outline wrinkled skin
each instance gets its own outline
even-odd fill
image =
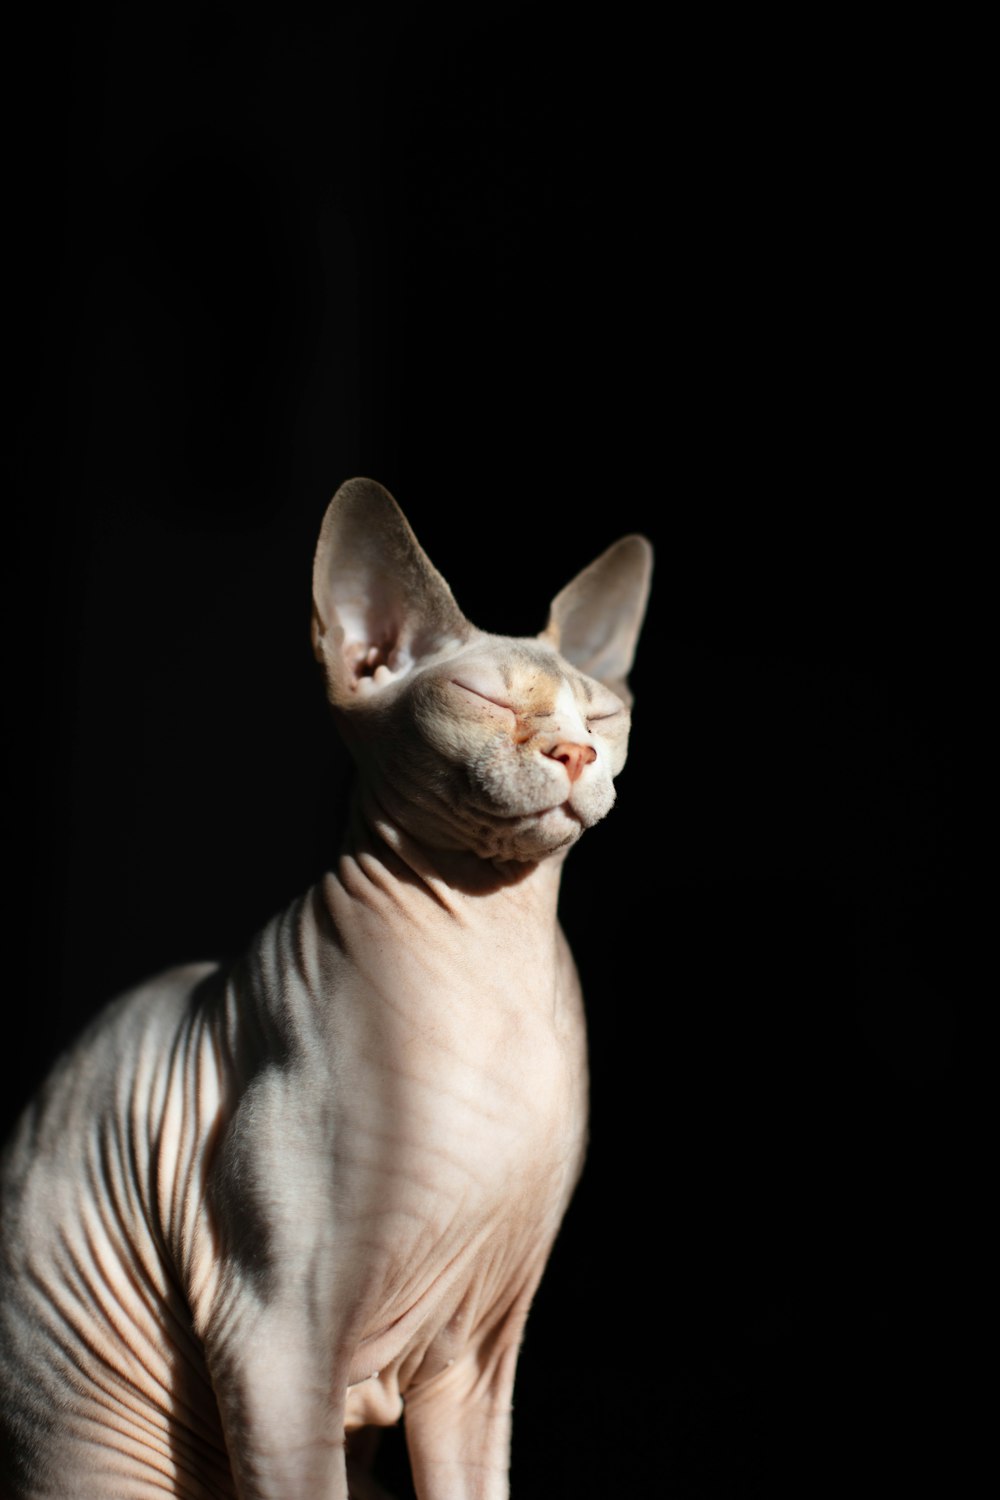
[[[0,1330],[5,1465],[0,1493],[12,1500],[183,1497],[187,1500],[367,1500],[382,1493],[363,1469],[364,1429],[404,1421],[419,1500],[507,1500],[513,1374],[526,1315],[584,1158],[587,1090],[584,1026],[578,977],[555,915],[562,859],[583,830],[608,812],[628,739],[627,673],[648,588],[648,543],[626,538],[557,596],[546,632],[532,642],[483,635],[466,621],[384,490],[353,480],[333,499],[321,533],[314,578],[314,642],[336,718],[359,766],[352,815],[340,860],[321,882],[268,925],[232,969],[190,968],[163,975],[109,1007],[62,1062],[24,1116],[4,1158]]]

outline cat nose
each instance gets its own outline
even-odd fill
[[[548,757],[563,763],[571,783],[575,782],[583,772],[585,766],[596,760],[597,754],[593,746],[569,742],[560,742],[544,752]]]

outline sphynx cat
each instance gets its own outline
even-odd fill
[[[530,640],[483,634],[466,619],[388,492],[361,478],[340,488],[323,519],[314,566],[313,641],[337,724],[358,769],[341,855],[326,877],[268,925],[233,966],[190,965],[155,978],[107,1008],[59,1063],[23,1116],[4,1157],[0,1317],[0,1420],[4,1500],[360,1500],[383,1493],[358,1461],[364,1430],[404,1420],[407,1450],[419,1500],[508,1500],[512,1382],[526,1315],[583,1163],[588,1113],[585,1034],[578,975],[556,916],[562,860],[584,830],[607,814],[626,752],[630,699],[626,682],[647,598],[652,550],[641,536],[620,539],[555,597],[546,629]]]

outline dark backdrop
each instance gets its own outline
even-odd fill
[[[957,859],[953,847],[955,526],[944,503],[955,440],[938,257],[951,190],[927,102],[899,36],[769,32],[762,21],[649,21],[641,8],[479,5],[331,4],[323,18],[287,2],[262,20],[236,4],[86,7],[22,24],[9,64],[22,86],[8,101],[6,342],[13,422],[7,449],[8,951],[28,958],[6,987],[5,1116],[11,1116],[53,1054],[105,998],[171,961],[231,953],[329,862],[347,778],[308,645],[311,550],[326,501],[344,477],[371,473],[394,492],[471,619],[488,630],[537,631],[554,591],[622,531],[643,530],[658,549],[654,598],[636,669],[633,750],[614,813],[570,858],[563,911],[587,990],[594,1078],[592,1155],[530,1323],[516,1399],[515,1497],[778,1495],[954,1475],[963,1427],[961,1170],[969,1081],[957,1059]]]

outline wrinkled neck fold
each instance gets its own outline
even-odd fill
[[[467,852],[425,847],[399,825],[370,787],[360,782],[356,785],[342,848],[342,857],[380,861],[388,872],[409,885],[421,885],[429,896],[448,909],[467,900],[503,896],[515,906],[523,902],[537,912],[540,903],[548,913],[555,914],[565,850],[540,861],[490,861]]]

